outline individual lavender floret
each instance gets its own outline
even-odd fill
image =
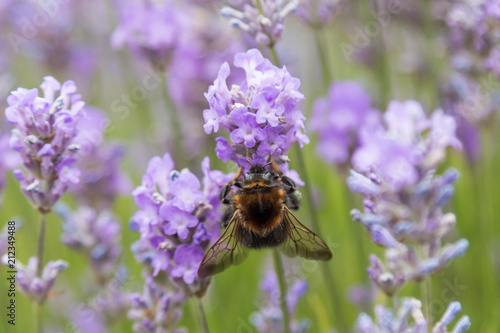
[[[259,332],[266,333],[284,332],[283,325],[282,312],[280,305],[279,287],[276,275],[274,271],[268,271],[265,277],[261,282],[260,287],[266,296],[266,299],[262,301],[262,305],[258,311],[251,314],[250,320],[252,324]],[[291,319],[290,328],[292,333],[299,333],[307,331],[310,325],[308,320],[298,320],[294,318],[296,313],[296,308],[299,300],[307,293],[308,285],[305,280],[296,280],[289,288],[286,299],[289,315]]]
[[[28,261],[27,267],[18,267],[18,271],[16,276],[20,287],[20,290],[36,303],[43,304],[48,297],[50,297],[50,292],[58,275],[67,268],[68,264],[64,260],[49,261],[43,269],[41,276],[37,276],[38,258],[32,256]]]
[[[311,27],[318,29],[324,27],[330,23],[339,13],[342,9],[345,3],[345,0],[300,0],[299,4],[295,10],[295,14],[301,18],[305,23]]]
[[[421,333],[428,332],[428,320],[424,316],[421,309],[422,305],[419,300],[412,298],[403,298],[398,309],[393,310],[381,305],[376,306],[375,311],[375,321],[365,313],[360,314],[357,320],[356,325],[357,331],[361,333]],[[461,307],[460,302],[451,302],[439,322],[434,325],[431,333],[448,333],[447,327],[460,311]],[[470,326],[470,321],[468,316],[464,316],[458,321],[450,332],[453,333],[460,333],[466,331]]]
[[[353,152],[358,144],[358,133],[361,127],[380,123],[380,113],[372,107],[372,101],[370,96],[361,85],[353,81],[339,81],[332,84],[330,87],[328,96],[315,101],[309,125],[310,130],[318,133],[319,141],[316,150],[318,155],[322,157],[326,162],[337,165],[341,168],[345,168],[350,160]]]
[[[153,276],[157,276],[161,272],[166,272],[172,282],[188,295],[202,296],[211,279],[200,279],[197,275],[197,271],[211,238],[218,235],[210,235],[207,230],[218,233],[217,227],[223,214],[217,210],[221,205],[218,199],[221,188],[231,179],[232,175],[225,175],[218,171],[210,170],[208,157],[203,160],[202,167],[204,177],[201,183],[196,176],[186,169],[180,171],[174,170],[174,164],[168,152],[163,158],[155,157],[150,160],[147,170],[142,179],[142,185],[136,188],[133,193],[136,203],[140,209],[132,217],[131,228],[141,233],[141,239],[133,245],[133,249],[136,253],[136,257],[150,268]]]
[[[182,315],[182,311],[181,307],[184,303],[187,297],[180,291],[168,292],[157,285],[151,277],[147,277],[142,294],[136,293],[129,296],[131,306],[127,316],[134,321],[133,328],[134,332],[150,333],[183,332],[183,330],[174,330]]]
[[[88,256],[93,270],[97,278],[100,283],[105,283],[116,268],[116,262],[121,251],[119,244],[120,228],[120,224],[110,211],[97,212],[90,207],[82,206],[73,212],[63,212],[60,208],[64,221],[62,226],[63,232],[61,238],[62,242],[74,250],[79,251]]]
[[[7,121],[17,127],[12,132],[10,143],[11,147],[20,154],[25,172],[17,168],[13,173],[20,183],[22,191],[35,207],[42,213],[47,213],[68,188],[70,183],[79,183],[80,172],[74,165],[79,147],[73,140],[78,133],[78,121],[84,113],[84,103],[76,92],[76,87],[72,81],[66,81],[62,85],[52,77],[46,76],[41,86],[45,97],[39,97],[38,89],[29,89],[19,88],[11,93],[7,100],[9,106],[5,111]]]
[[[120,21],[111,37],[111,46],[116,49],[126,45],[138,56],[147,59],[156,67],[164,68],[168,63],[172,55],[172,51],[178,46],[182,39],[183,33],[190,19],[178,5],[172,0],[160,1],[130,1],[123,1],[116,2],[119,7],[120,17]]]
[[[381,124],[378,128],[362,129],[361,141],[353,156],[354,169],[347,181],[352,191],[359,192],[365,196],[363,213],[356,209],[351,212],[353,219],[363,224],[369,232],[374,242],[386,248],[385,254],[386,264],[374,255],[370,256],[371,265],[368,271],[371,279],[388,295],[393,295],[409,280],[419,281],[447,265],[453,258],[464,254],[468,246],[467,240],[463,239],[451,244],[442,245],[442,239],[454,226],[456,222],[454,213],[443,213],[442,208],[454,193],[453,184],[458,178],[458,172],[452,168],[440,175],[435,175],[434,170],[445,157],[445,149],[449,146],[459,149],[461,144],[455,136],[455,119],[437,110],[428,119],[419,104],[413,101],[407,102],[392,102],[384,116],[386,127]]]
[[[78,154],[78,159],[75,165],[81,171],[80,182],[72,186],[71,191],[76,195],[79,202],[99,210],[106,210],[110,209],[116,197],[121,194],[130,193],[131,188],[131,184],[130,180],[120,166],[125,150],[120,144],[106,142],[104,135],[104,130],[109,121],[102,111],[89,107],[85,107],[86,116],[81,119],[79,123],[80,132],[74,140],[80,147]]]
[[[300,0],[245,0],[236,7],[230,6],[226,6],[221,9],[222,15],[231,18],[230,23],[233,27],[237,28],[249,34],[259,45],[268,46],[273,46],[282,37],[284,30],[284,21],[286,16],[295,10]]]
[[[217,132],[221,126],[230,132],[231,144],[224,137],[217,137],[216,155],[224,161],[230,160],[248,169],[247,157],[252,159],[254,163],[266,161],[270,155],[275,155],[275,159],[287,174],[288,168],[288,158],[286,154],[294,142],[298,142],[301,147],[310,140],[304,133],[304,122],[305,118],[301,111],[297,109],[297,104],[305,97],[298,91],[300,80],[291,76],[285,66],[281,69],[275,66],[256,49],[252,49],[244,53],[240,53],[235,56],[234,63],[235,67],[243,69],[246,75],[245,80],[239,85],[233,84],[229,90],[226,81],[230,74],[230,67],[226,62],[221,66],[218,76],[205,95],[210,107],[203,112],[205,122],[204,129],[206,133]],[[295,174],[294,180],[303,185]]]

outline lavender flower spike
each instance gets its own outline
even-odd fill
[[[268,271],[265,277],[260,284],[261,290],[266,294],[266,300],[262,302],[263,306],[260,307],[259,311],[251,314],[250,320],[253,326],[261,333],[266,333],[283,332],[283,322],[282,318],[283,314],[280,306],[279,289],[277,277],[274,271]],[[291,285],[287,295],[286,303],[290,317],[294,317],[299,299],[303,297],[307,293],[308,285],[305,280],[297,280]],[[302,320],[292,319],[290,327],[292,333],[299,333],[306,332],[310,326],[309,320]]]
[[[105,283],[114,271],[116,267],[116,262],[121,250],[118,244],[119,240],[120,224],[111,213],[106,211],[98,213],[89,207],[83,206],[74,212],[64,212],[59,207],[59,213],[61,213],[64,219],[62,241],[71,248],[82,252],[90,258],[91,265],[100,283]]]
[[[64,261],[60,260],[54,261],[49,261],[43,269],[41,276],[37,276],[38,258],[32,256],[28,261],[27,267],[18,268],[17,278],[21,291],[27,295],[31,299],[39,304],[43,304],[50,295],[50,292],[58,275],[67,268],[68,264]]]
[[[142,185],[136,188],[133,193],[139,209],[132,218],[131,228],[139,232],[141,236],[140,240],[134,244],[133,249],[139,262],[143,263],[153,277],[166,273],[172,283],[179,289],[189,296],[202,296],[205,292],[211,279],[199,278],[197,272],[204,253],[212,237],[217,237],[219,224],[222,213],[217,210],[221,204],[219,198],[220,189],[231,179],[232,175],[225,175],[218,171],[210,170],[209,159],[205,158],[202,163],[202,168],[204,176],[201,182],[193,173],[186,169],[180,171],[174,170],[174,163],[169,154],[165,154],[163,158],[155,157],[150,160],[147,170],[143,177]]]
[[[399,307],[393,310],[382,305],[378,305],[375,310],[375,314],[376,318],[375,322],[365,313],[360,314],[356,323],[357,331],[361,333],[405,333],[409,332],[420,333],[428,332],[427,327],[428,320],[424,316],[421,309],[422,305],[419,300],[412,298],[403,298]],[[452,302],[448,307],[442,318],[438,322],[432,329],[432,333],[448,333],[447,327],[461,309],[460,303],[456,302]],[[463,332],[469,328],[470,322],[467,316],[463,316],[457,323],[452,331],[454,333]]]
[[[247,161],[247,157],[251,158],[254,163],[266,161],[269,156],[276,153],[275,160],[279,163],[286,174],[288,170],[288,160],[287,153],[293,143],[298,142],[301,147],[310,140],[304,133],[304,116],[297,106],[304,97],[299,91],[300,80],[291,76],[286,67],[280,68],[275,66],[256,49],[252,49],[244,53],[238,53],[235,57],[234,63],[235,67],[243,69],[246,75],[245,80],[238,85],[234,84],[228,89],[227,80],[231,72],[229,65],[225,63],[221,66],[218,76],[205,95],[210,108],[203,112],[205,123],[204,128],[206,133],[217,132],[221,126],[230,132],[229,138],[231,143],[223,137],[217,137],[216,155],[224,161],[231,160],[248,170],[250,166]],[[287,174],[300,185],[304,185],[295,174]]]
[[[299,0],[245,0],[238,8],[226,6],[221,9],[222,15],[231,18],[230,23],[233,27],[237,28],[249,34],[259,45],[272,46],[281,38],[284,30],[284,20],[287,15],[295,10],[299,4]]]
[[[455,216],[451,213],[443,214],[442,207],[453,194],[453,184],[458,178],[457,170],[451,169],[438,176],[434,174],[434,170],[444,158],[446,147],[461,148],[460,144],[454,135],[455,127],[453,117],[442,114],[438,109],[428,120],[419,104],[412,101],[406,102],[392,102],[384,116],[387,126],[386,131],[381,123],[377,126],[369,125],[361,129],[361,145],[354,151],[353,158],[354,167],[358,172],[353,171],[347,182],[352,191],[361,192],[365,197],[364,214],[357,210],[352,211],[353,218],[364,225],[370,233],[374,242],[386,248],[385,256],[387,264],[383,265],[381,260],[373,254],[370,258],[372,264],[369,270],[370,277],[387,295],[393,295],[408,280],[419,281],[445,266],[454,258],[464,254],[468,246],[468,241],[464,240],[442,246],[442,239],[455,224]],[[417,246],[428,248],[424,253],[418,254]]]
[[[66,81],[62,85],[52,77],[46,76],[41,86],[45,97],[40,97],[37,88],[29,89],[19,88],[11,93],[7,100],[9,106],[5,111],[7,121],[16,127],[12,131],[10,142],[11,147],[20,154],[25,172],[17,168],[13,173],[20,183],[22,191],[35,207],[42,213],[49,212],[62,195],[68,189],[69,183],[79,183],[80,171],[73,166],[76,160],[75,154],[80,146],[73,141],[78,132],[78,121],[83,114],[84,103],[76,92],[76,87],[72,81]]]
[[[133,328],[134,332],[146,333],[155,332],[183,332],[181,331],[173,330],[180,319],[182,314],[181,306],[185,300],[185,295],[180,292],[165,292],[160,286],[156,285],[150,276],[146,281],[142,294],[133,294],[129,295],[130,309],[127,316],[134,321]]]
[[[330,86],[328,96],[315,101],[311,118],[309,125],[310,130],[318,133],[319,139],[318,145],[316,149],[318,155],[322,157],[326,162],[333,164],[345,170],[351,158],[352,154],[358,145],[360,129],[380,122],[380,112],[373,108],[371,97],[364,89],[361,85],[356,82],[346,81],[333,82]]]

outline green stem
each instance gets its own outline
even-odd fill
[[[172,147],[174,150],[174,159],[178,165],[184,165],[187,161],[186,155],[184,152],[182,128],[181,119],[180,121],[178,112],[168,92],[168,83],[166,75],[166,72],[161,72],[161,76],[164,83],[163,87],[161,88],[162,92],[162,98],[168,113],[170,124],[170,129],[173,134],[172,141]]]
[[[197,297],[194,297],[197,307],[198,318],[200,327],[200,331],[204,333],[209,333],[209,329],[208,322],[207,323],[206,315],[202,301],[202,299]]]
[[[46,221],[47,223],[46,213],[42,213],[39,231],[37,249],[38,266],[37,267],[37,276],[41,277],[42,272],[44,264],[44,248],[46,229]],[[43,331],[43,315],[42,317],[44,299],[38,303],[34,304],[35,320],[36,320],[37,332],[40,333]]]
[[[287,289],[283,265],[280,253],[276,248],[273,251],[273,259],[275,267],[276,274],[278,279],[280,291],[280,304],[283,315],[283,324],[285,333],[290,333],[290,320],[286,301]]]
[[[275,66],[279,67],[281,66],[275,49],[273,45],[271,45],[270,47],[269,45],[270,56],[271,54],[272,61],[275,65]]]
[[[432,310],[431,305],[432,307],[432,291],[431,276],[427,276],[421,283],[422,300],[426,319],[427,319],[428,329],[431,329],[433,325]]]
[[[377,57],[378,67],[380,71],[379,75],[382,83],[381,86],[381,90],[380,94],[381,98],[381,108],[385,109],[388,103],[389,97],[391,93],[391,78],[390,67],[388,62],[389,60],[386,53],[386,41],[384,27],[380,26],[379,43],[372,43],[373,50]],[[373,0],[375,11],[379,12],[383,10],[383,6],[379,2],[379,0]]]
[[[348,327],[343,311],[340,295],[337,288],[338,284],[335,280],[336,279],[324,261],[320,265],[323,278],[328,287],[329,293],[335,308],[336,321],[341,331],[348,331]],[[301,174],[306,184],[305,197],[309,209],[310,219],[315,232],[321,234],[317,213],[314,207],[314,203],[309,175],[308,175],[306,166],[302,151],[298,145],[295,145],[297,159],[299,163],[300,174]]]
[[[320,59],[321,66],[322,70],[323,81],[325,89],[328,89],[329,85],[333,80],[333,76],[328,59],[328,55],[326,42],[325,42],[323,33],[317,29],[314,29],[314,37]]]
[[[44,248],[46,229],[46,214],[42,213],[41,217],[41,221],[39,229],[38,239],[37,250],[38,265],[37,270],[37,276],[40,277],[42,272],[44,260]]]

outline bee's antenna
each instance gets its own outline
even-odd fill
[[[269,162],[264,165],[264,167],[270,165],[274,162],[274,159],[276,155],[279,148],[276,148],[276,149],[272,156],[270,154],[270,158]]]
[[[247,152],[246,156],[246,160],[251,166],[252,168],[254,166],[252,162],[251,162],[249,158],[248,151]]]

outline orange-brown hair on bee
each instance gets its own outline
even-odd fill
[[[284,254],[290,257],[300,256],[307,259],[318,260],[331,260],[332,252],[321,238],[302,224],[291,211],[299,208],[299,203],[294,182],[283,174],[277,163],[272,159],[265,165],[252,165],[248,173],[243,173],[242,167],[236,176],[222,190],[220,196],[222,203],[227,205],[222,223],[225,228],[221,236],[207,252],[200,266],[198,273],[199,277],[206,277],[223,271],[231,265],[238,265],[248,256],[248,249],[257,249],[269,247],[279,247]]]

